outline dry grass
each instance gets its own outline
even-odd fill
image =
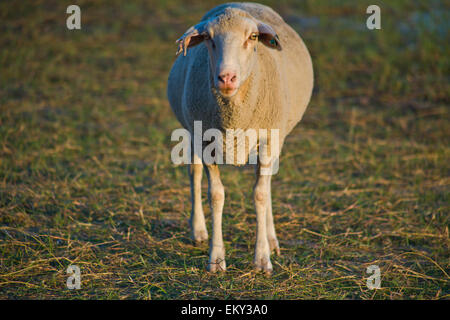
[[[273,180],[274,212],[282,256],[273,258],[274,274],[269,278],[253,272],[251,263],[254,245],[255,216],[250,193],[254,178],[252,169],[224,167],[222,173],[226,194],[224,233],[229,271],[214,276],[205,272],[208,246],[195,247],[188,238],[189,188],[186,170],[170,163],[170,132],[178,126],[165,97],[166,79],[176,51],[173,41],[211,6],[197,1],[174,1],[162,2],[81,1],[83,30],[78,32],[65,30],[65,3],[58,1],[0,2],[0,66],[0,298],[165,299],[449,299],[449,131],[448,42],[444,39],[448,28],[448,5],[438,2],[416,6],[404,1],[382,4],[382,31],[369,31],[364,28],[366,3],[310,1],[285,1],[269,3],[302,35],[312,53],[316,75],[316,91],[303,121],[288,138],[281,160],[280,172]],[[381,267],[382,289],[371,291],[366,286],[366,267],[374,263]],[[71,263],[81,267],[82,290],[66,289],[66,269]]]

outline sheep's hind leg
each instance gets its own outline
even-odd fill
[[[208,268],[209,272],[226,271],[225,251],[222,234],[222,214],[225,195],[223,186],[220,177],[219,169],[217,165],[205,165],[208,181],[208,194],[212,215],[212,240],[210,246],[210,254]]]
[[[202,176],[203,164],[200,163],[198,164],[194,162],[188,166],[188,172],[190,180],[191,192],[191,201],[192,207],[191,216],[189,221],[191,229],[191,236],[197,245],[208,239],[208,234],[205,222],[205,219],[202,205],[201,192],[201,184]],[[198,157],[195,154],[194,157]]]

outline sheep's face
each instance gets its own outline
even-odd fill
[[[255,65],[256,61],[256,53],[259,34],[257,24],[248,18],[236,17],[233,19],[227,20],[221,23],[212,23],[207,29],[205,39],[205,44],[208,48],[210,69],[212,83],[224,97],[231,97],[237,92],[241,84],[247,79]]]
[[[225,97],[231,97],[237,93],[241,84],[249,77],[257,62],[257,49],[259,41],[273,49],[282,50],[278,37],[272,27],[257,20],[240,10],[232,9],[224,14],[207,21],[204,21],[189,29],[178,41],[180,44],[180,48],[179,52],[186,54],[186,49],[195,45],[203,41],[208,49],[209,59],[209,67],[212,85]]]

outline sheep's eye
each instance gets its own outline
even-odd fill
[[[204,40],[207,41],[209,41],[211,44],[212,48],[215,48],[215,44],[213,40],[210,36],[209,34],[205,34],[204,36]]]
[[[209,35],[205,35],[204,39],[205,41],[209,41],[209,44],[210,42],[212,48],[215,48],[215,44],[213,40]]]
[[[249,38],[249,39],[254,41],[258,39],[258,34],[256,33],[252,33]]]

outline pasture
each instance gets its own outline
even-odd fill
[[[0,299],[449,299],[450,126],[449,119],[449,4],[439,1],[380,1],[382,30],[367,30],[366,25],[368,1],[332,1],[260,0],[277,11],[301,36],[311,52],[315,74],[315,91],[302,122],[289,134],[280,159],[280,171],[272,179],[273,213],[282,256],[272,258],[274,270],[270,278],[252,271],[256,218],[251,193],[254,181],[253,168],[221,167],[225,195],[223,226],[228,271],[213,275],[206,272],[208,245],[194,246],[189,233],[190,198],[189,181],[185,166],[174,166],[170,159],[172,130],[180,127],[166,99],[167,76],[176,53],[175,40],[218,3],[195,0],[80,1],[82,30],[66,29],[66,9],[70,1],[0,1],[0,244]],[[81,290],[66,289],[68,265],[81,267]],[[376,264],[381,268],[381,289],[368,289],[366,267]],[[206,196],[207,184],[204,176],[204,206],[209,233],[211,222]]]

